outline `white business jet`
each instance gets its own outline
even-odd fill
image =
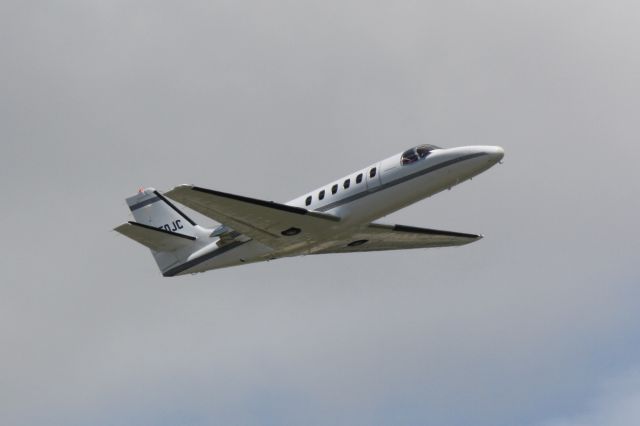
[[[285,204],[246,197],[190,185],[180,185],[163,194],[152,188],[143,189],[126,201],[135,219],[114,229],[149,248],[163,275],[169,277],[243,264],[299,255],[360,252],[464,245],[481,239],[479,235],[373,222],[377,219],[469,179],[490,168],[503,158],[504,149],[494,146],[471,146],[446,149],[430,145],[420,145],[364,168],[299,197]],[[222,224],[212,229],[199,226],[168,199],[184,205]]]

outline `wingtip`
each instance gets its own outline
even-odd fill
[[[170,191],[185,189],[191,189],[195,186],[192,184],[181,184],[176,186]]]
[[[128,227],[129,226],[129,222],[127,222],[119,225],[112,229],[112,231],[116,231],[117,233],[122,234],[124,229]]]
[[[172,194],[175,194],[185,190],[190,190],[195,186],[191,184],[181,184],[176,186],[163,194],[166,196],[171,197]]]

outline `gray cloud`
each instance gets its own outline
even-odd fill
[[[551,420],[544,423],[545,426],[569,426],[578,425],[583,426],[600,425],[623,426],[637,424],[640,419],[640,389],[637,368],[629,370],[615,378],[610,378],[602,388],[599,395],[593,400],[585,411],[567,418]]]
[[[372,5],[366,2],[190,2],[6,2],[0,5],[0,47],[3,82],[0,86],[0,182],[5,206],[0,307],[0,419],[7,424],[311,424],[537,424],[553,419],[605,418],[629,398],[606,398],[591,408],[603,380],[638,363],[637,255],[640,251],[637,122],[639,96],[638,7],[633,1],[607,2],[405,2]],[[499,144],[507,150],[506,163],[457,188],[392,215],[384,221],[484,233],[484,241],[459,249],[292,259],[170,280],[160,278],[148,253],[108,230],[128,217],[123,199],[143,184],[165,189],[185,182],[282,202],[371,162],[423,141],[440,145]]]

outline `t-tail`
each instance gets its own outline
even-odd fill
[[[187,261],[192,254],[203,247],[208,235],[207,231],[198,225],[165,197],[153,188],[147,188],[126,200],[135,220],[118,226],[114,230],[128,237],[149,248],[160,270],[163,274],[167,271]]]

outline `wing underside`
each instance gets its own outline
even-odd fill
[[[410,249],[458,246],[468,244],[481,239],[481,235],[454,232],[400,225],[390,225],[373,223],[347,237],[324,246],[320,250],[314,251],[314,254],[343,253]]]
[[[165,195],[231,228],[236,231],[272,248],[280,253],[287,252],[291,255],[308,253],[313,254],[359,252],[456,246],[468,244],[483,237],[479,235],[399,225],[390,225],[374,223],[353,228],[342,226],[338,217],[301,208],[207,189],[183,184],[169,191]]]

